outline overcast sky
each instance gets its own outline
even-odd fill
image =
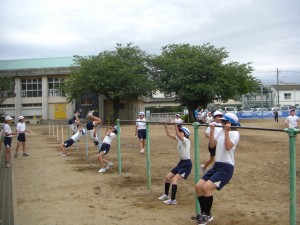
[[[178,44],[187,43],[194,45],[209,43],[218,48],[224,47],[229,53],[229,60],[243,63],[252,62],[255,69],[253,75],[269,85],[277,82],[277,76],[276,69],[279,68],[279,82],[289,83],[293,82],[300,83],[300,0],[157,0],[27,0],[1,0],[0,9],[0,60],[54,57],[81,55],[96,55],[105,50],[113,50],[118,42],[124,45],[130,42],[151,54],[160,54],[162,46],[174,43]]]

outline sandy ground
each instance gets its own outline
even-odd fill
[[[97,151],[89,139],[88,159],[86,155],[85,138],[81,137],[77,152],[75,143],[69,150],[70,155],[62,158],[58,145],[61,141],[61,133],[58,141],[56,136],[49,135],[48,126],[44,125],[30,126],[26,127],[32,131],[27,137],[28,157],[19,156],[12,159],[14,179],[15,216],[17,225],[112,225],[116,224],[133,225],[139,224],[148,225],[175,224],[179,225],[196,224],[189,217],[195,213],[194,170],[187,181],[180,181],[178,185],[177,199],[178,205],[166,205],[156,199],[164,192],[164,177],[178,162],[176,148],[177,142],[166,136],[163,125],[150,125],[151,172],[151,185],[149,190],[147,184],[147,167],[146,154],[139,154],[137,139],[134,135],[134,125],[121,125],[122,173],[118,173],[117,139],[113,142],[111,150],[106,157],[115,164],[107,173],[103,174],[98,173],[99,166],[96,157]],[[262,225],[276,225],[289,224],[289,156],[288,135],[283,132],[270,132],[240,129],[241,138],[235,155],[236,163],[235,172],[231,181],[222,190],[214,192],[214,202],[212,210],[214,221],[210,224],[219,225],[247,225],[251,224]],[[241,120],[242,125],[250,127],[283,128],[283,119],[277,123],[270,119],[261,119],[257,120]],[[202,163],[210,157],[207,148],[208,140],[204,138],[204,128],[200,128],[199,133],[200,141],[200,162]],[[300,193],[300,156],[299,151],[296,158],[297,166],[297,194]],[[192,159],[194,164],[194,131],[190,125],[192,146],[191,151]],[[297,214],[300,215],[300,199],[298,194]],[[68,138],[66,128],[64,134],[64,140]],[[105,129],[102,128],[101,135],[103,139]],[[16,142],[14,137],[13,149],[15,149]],[[297,142],[296,149],[300,147]]]

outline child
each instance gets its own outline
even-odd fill
[[[60,145],[62,151],[62,155],[60,155],[64,157],[67,156],[66,149],[71,146],[73,145],[73,143],[79,140],[81,136],[85,135],[85,129],[83,129],[83,124],[81,124],[78,128],[77,132],[69,139]]]
[[[297,129],[298,127],[298,122],[300,119],[299,117],[295,115],[295,109],[291,109],[290,112],[290,116],[287,117],[285,121],[285,123],[286,127],[290,128],[292,127]]]
[[[4,168],[9,168],[11,167],[10,160],[11,149],[12,135],[16,135],[16,133],[12,133],[10,125],[12,122],[13,118],[9,116],[6,116],[5,118],[3,130],[4,132],[4,138],[3,140],[5,148],[6,148],[5,153],[5,161]]]
[[[95,116],[93,116],[93,111],[91,111],[87,114],[87,118],[92,119],[86,125],[87,131],[89,134],[92,141],[98,149],[99,145],[99,141],[97,133],[97,127],[102,124],[102,120],[99,118]]]
[[[202,170],[204,174],[206,170],[210,163],[214,162],[216,148],[215,147],[211,148],[208,144],[208,149],[210,153],[210,158],[205,164],[201,165],[201,170]],[[215,111],[213,115],[214,122],[213,122],[215,125],[222,126],[221,119],[223,115],[222,112],[218,111]],[[207,127],[206,131],[205,132],[205,137],[208,138],[209,138],[210,134],[210,127]],[[215,130],[217,131],[221,131],[224,129],[221,127],[216,127]]]
[[[78,117],[80,114],[78,110],[75,110],[74,113],[74,115],[72,119],[68,120],[68,124],[74,135],[77,132],[78,126],[80,122],[79,117]]]
[[[30,155],[26,153],[25,148],[26,141],[25,132],[31,132],[28,130],[26,130],[26,126],[24,116],[19,116],[19,121],[16,127],[16,131],[18,135],[17,138],[17,142],[16,151],[14,157],[17,157],[20,146],[22,143],[23,155],[24,156],[28,156]]]
[[[140,148],[140,153],[143,154],[145,150],[146,132],[146,119],[144,117],[144,112],[140,112],[139,114],[139,118],[136,120],[135,135],[136,136],[138,136]]]
[[[176,114],[175,116],[175,120],[174,121],[180,129],[181,126],[181,123],[185,122],[180,118],[180,114]]]
[[[233,113],[226,113],[222,119],[222,124],[225,126],[221,132],[215,132],[215,125],[213,122],[210,126],[211,129],[209,139],[209,143],[211,148],[216,147],[216,161],[212,168],[208,170],[196,185],[195,188],[200,206],[202,212],[196,216],[197,224],[201,225],[205,225],[213,220],[213,217],[211,213],[211,210],[213,202],[213,192],[215,189],[220,190],[229,182],[233,175],[235,162],[234,157],[234,153],[240,138],[239,132],[234,128],[230,126],[240,126],[238,121],[238,117]]]
[[[182,179],[182,178],[187,179],[191,171],[192,167],[192,162],[190,158],[190,141],[189,139],[190,131],[185,127],[178,128],[176,124],[174,124],[175,130],[175,135],[170,133],[168,129],[166,124],[164,124],[167,136],[175,140],[178,142],[177,149],[180,160],[178,164],[166,175],[165,180],[165,191],[163,195],[158,198],[159,200],[163,200],[164,203],[169,205],[173,205],[177,204],[176,198],[177,186],[178,181]],[[169,196],[169,189],[171,185],[172,194],[171,192],[171,199]]]
[[[112,126],[109,128],[108,126],[106,132],[105,137],[99,151],[98,158],[99,163],[101,167],[99,171],[97,172],[102,173],[103,173],[107,171],[113,164],[113,163],[108,161],[103,157],[109,152],[111,145],[112,140],[116,137],[117,133],[117,126]]]

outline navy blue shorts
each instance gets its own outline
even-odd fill
[[[215,162],[212,168],[206,172],[202,178],[200,178],[206,181],[210,180],[212,182],[217,185],[217,190],[221,190],[225,184],[226,185],[229,182],[233,175],[234,170],[234,166],[230,164],[218,162]]]
[[[100,148],[99,153],[102,152],[104,152],[105,155],[109,152],[110,148],[110,144],[104,143],[103,143]]]
[[[73,146],[74,140],[72,139],[70,139],[64,142],[64,146],[67,148],[71,146],[72,144]]]
[[[3,139],[5,147],[11,147],[12,139],[12,137],[4,137],[4,141]]]
[[[180,160],[176,167],[173,168],[170,172],[176,175],[176,174],[180,174],[184,179],[187,179],[191,172],[192,168],[192,162],[189,158],[188,160]]]
[[[210,153],[211,156],[215,156],[216,152],[216,147],[212,148],[209,147],[209,145],[208,145],[208,149]]]
[[[25,133],[19,133],[17,139],[18,142],[26,142],[26,140]]]
[[[138,129],[138,138],[141,139],[146,139],[146,129]]]

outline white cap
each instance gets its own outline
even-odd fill
[[[176,116],[180,116],[180,114],[176,114]]]
[[[24,116],[19,116],[19,120],[20,120],[24,119]]]
[[[14,119],[12,117],[8,116],[6,116],[5,119],[5,121],[8,121]]]
[[[139,115],[144,115],[144,112],[139,112]]]
[[[218,115],[223,116],[223,113],[217,110],[217,112],[216,110],[213,114],[213,118],[214,117]]]
[[[233,113],[227,113],[220,119],[225,120],[229,121],[232,125],[234,125],[241,126],[239,122],[238,121],[238,117]]]

